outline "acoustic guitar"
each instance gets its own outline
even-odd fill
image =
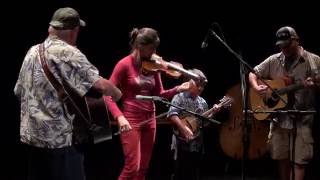
[[[193,132],[194,136],[194,138],[198,137],[200,134],[200,123],[199,118],[191,114],[183,114],[185,115],[180,115],[179,118],[183,124],[187,127]],[[218,101],[221,103],[217,104],[218,106],[219,107],[223,107],[225,108],[230,107],[233,101],[233,99],[232,98],[228,96],[224,96],[223,98]],[[219,112],[219,110],[217,110],[213,107],[208,110],[202,113],[201,115],[205,117],[208,117],[213,115]],[[177,128],[175,128],[177,127],[173,128],[173,133],[180,139],[185,140],[184,137],[181,136],[181,134]]]
[[[73,114],[75,117],[73,123],[73,139],[75,144],[79,144],[87,142],[95,144],[106,141],[112,139],[112,132],[111,121],[108,110],[105,105],[102,95],[92,90],[91,90],[83,97],[81,97],[75,92],[64,82],[64,89],[69,96],[65,101],[66,107],[69,113]]]
[[[273,111],[277,109],[284,108],[286,105],[287,99],[288,101],[287,93],[295,91],[304,88],[304,84],[303,83],[289,84],[287,80],[285,79],[279,78],[281,79],[269,80],[265,80],[268,85],[273,89],[276,91],[272,92],[268,87],[267,93],[263,96],[259,95],[253,88],[250,88],[249,93],[250,103],[251,109],[256,120],[264,120],[268,118],[270,114],[268,111]],[[260,82],[259,80],[258,84],[262,84],[261,80]],[[280,95],[281,99],[279,97]]]

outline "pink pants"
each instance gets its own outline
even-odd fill
[[[155,140],[156,129],[155,126],[146,126],[141,128],[134,128],[128,132],[122,133],[120,137],[123,149],[125,159],[124,166],[118,180],[144,180],[149,166],[149,162],[152,154],[153,147]]]

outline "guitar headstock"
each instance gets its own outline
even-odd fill
[[[217,104],[222,107],[227,108],[231,107],[233,102],[233,98],[229,96],[224,96],[223,98],[218,101],[221,103]]]

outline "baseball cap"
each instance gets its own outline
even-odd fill
[[[281,27],[276,33],[276,40],[277,38],[276,44],[277,46],[281,46],[284,47],[289,45],[293,39],[298,40],[299,38],[299,37],[296,32],[294,28],[287,26],[283,27]]]
[[[60,8],[55,11],[49,24],[55,28],[62,29],[72,29],[78,26],[84,26],[86,25],[85,21],[81,20],[80,17],[79,13],[74,9],[69,7],[63,7],[65,8]]]

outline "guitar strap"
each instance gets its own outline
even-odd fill
[[[64,103],[68,100],[69,100],[74,108],[81,117],[85,122],[86,124],[90,126],[91,124],[89,120],[86,117],[81,111],[80,109],[72,99],[69,94],[68,94],[64,88],[54,76],[50,70],[49,69],[45,58],[44,51],[45,50],[44,43],[41,43],[39,46],[39,50],[40,62],[43,69],[49,81],[53,86],[56,90],[61,101]]]
[[[56,90],[58,93],[59,98],[62,100],[66,99],[68,96],[61,84],[58,81],[51,72],[48,67],[47,64],[44,54],[44,43],[43,43],[39,45],[39,50],[40,62],[43,69],[48,79],[53,86]]]

